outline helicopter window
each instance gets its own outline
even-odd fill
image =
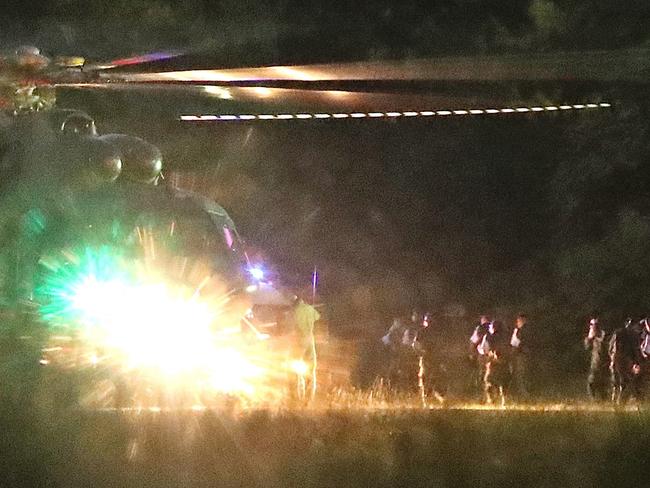
[[[75,114],[68,117],[63,123],[61,127],[62,132],[67,135],[73,135],[92,136],[97,135],[95,124],[92,118],[79,114]]]

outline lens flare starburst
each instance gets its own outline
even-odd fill
[[[87,248],[82,251],[65,253],[56,260],[45,261],[42,284],[37,288],[41,320],[52,328],[66,328],[78,338],[84,349],[102,350],[103,363],[117,372],[139,377],[156,378],[158,384],[164,383],[165,387],[199,388],[231,394],[253,394],[263,372],[244,352],[236,337],[223,332],[232,329],[223,312],[224,300],[212,300],[201,295],[200,289],[161,279],[160,274],[147,272],[150,266],[138,266],[136,260],[129,259],[109,248],[92,249]]]

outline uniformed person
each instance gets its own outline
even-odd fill
[[[483,384],[485,373],[485,368],[487,361],[483,347],[483,340],[488,331],[488,326],[491,321],[489,315],[484,314],[480,316],[479,323],[475,327],[472,334],[469,339],[469,353],[468,357],[470,362],[470,367],[472,371],[472,377],[471,381],[472,387],[477,395],[482,397]]]
[[[650,319],[647,315],[639,322],[640,336],[640,362],[638,384],[640,396],[643,396],[646,385],[647,378],[650,372]]]
[[[500,321],[496,320],[489,323],[488,328],[488,333],[484,335],[482,342],[482,348],[486,359],[485,372],[483,380],[485,400],[488,404],[492,404],[498,401],[502,406],[505,405],[506,395],[506,389],[509,382],[510,371],[509,364],[509,338],[503,323]]]
[[[636,399],[640,399],[641,332],[639,328],[629,317],[623,326],[613,332],[608,344],[608,349],[610,361],[611,385],[612,389],[611,398],[615,403],[622,403],[632,396]]]
[[[425,313],[423,317],[421,325],[416,338],[416,349],[420,356],[418,377],[419,379],[419,385],[425,398],[430,395],[440,403],[444,402],[445,397],[447,390],[447,370],[443,353],[443,343],[441,335],[440,323],[434,323],[431,314]]]
[[[530,376],[529,378],[530,362],[533,348],[531,336],[531,327],[528,323],[528,319],[525,313],[520,313],[516,318],[515,326],[510,337],[511,359],[510,364],[512,384],[512,390],[516,397],[520,401],[529,399],[530,393],[529,386]]]
[[[417,310],[413,310],[409,318],[406,320],[401,339],[401,346],[399,349],[399,386],[407,391],[413,391],[420,387],[419,382],[420,353],[416,349],[417,336],[422,324],[422,316]]]
[[[587,379],[587,388],[589,397],[593,400],[600,400],[606,398],[606,390],[609,363],[605,348],[605,332],[596,316],[590,319],[587,336],[584,339],[583,343],[590,356],[590,362],[589,371]]]
[[[401,317],[395,317],[388,331],[382,338],[385,353],[387,356],[385,375],[392,387],[399,387],[401,379],[401,359],[402,355],[401,350],[403,346],[402,343],[406,328]]]
[[[294,317],[296,332],[297,345],[300,359],[308,365],[310,375],[310,395],[312,400],[315,396],[316,392],[317,378],[316,374],[317,368],[317,355],[314,332],[315,323],[320,319],[320,314],[313,306],[308,304],[302,298],[297,297],[294,307]]]

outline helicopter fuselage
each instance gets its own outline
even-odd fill
[[[93,118],[81,111],[56,109],[46,112],[9,116],[0,138],[0,204],[3,209],[0,220],[0,235],[4,244],[5,277],[4,292],[10,296],[21,290],[30,296],[39,262],[45,255],[84,246],[113,246],[127,251],[135,259],[143,259],[154,244],[157,256],[203,263],[203,272],[211,276],[217,274],[228,290],[245,288],[247,284],[246,259],[244,249],[233,222],[223,208],[200,195],[163,185],[156,185],[163,165],[160,151],[153,145],[137,137],[121,134],[98,135]],[[149,239],[146,250],[144,235]]]

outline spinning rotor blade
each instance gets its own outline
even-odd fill
[[[52,85],[70,83],[80,83],[97,80],[97,73],[108,69],[128,66],[132,68],[171,59],[184,54],[180,52],[163,52],[151,53],[132,57],[116,59],[105,63],[87,64],[85,58],[78,56],[58,56],[53,59],[43,56],[37,48],[29,48],[33,51],[18,50],[15,54],[4,56],[0,55],[0,83],[24,86]]]
[[[108,72],[100,74],[100,78],[106,81],[178,83],[242,83],[284,81],[304,82],[351,81],[365,80],[370,81],[388,80],[405,81],[419,80],[496,81],[544,81],[630,82],[647,81],[650,74],[650,47],[624,50],[489,56],[469,57],[447,57],[435,59],[418,59],[399,61],[382,61],[294,66],[278,66],[226,69],[202,69],[148,73],[126,72]]]
[[[166,51],[162,52],[150,53],[135,56],[116,59],[101,63],[97,63],[85,66],[84,69],[94,71],[105,70],[122,67],[129,66],[131,67],[146,64],[172,59],[184,54],[183,52],[177,51]]]
[[[230,121],[412,117],[530,113],[601,108],[607,108],[611,105],[595,94],[594,87],[617,83],[646,82],[650,71],[650,47],[626,50],[446,58],[409,60],[222,69],[167,70],[182,64],[182,60],[158,63],[146,67],[161,70],[157,72],[145,72],[141,69],[128,71],[117,66],[134,66],[141,63],[171,59],[174,53],[162,53],[116,61],[113,66],[118,68],[99,71],[91,82],[59,83],[59,87],[142,92],[155,97],[163,93],[180,98],[188,94],[203,95],[190,111],[184,112],[182,103],[162,103],[182,121]],[[569,87],[568,95],[553,96],[558,86]],[[551,96],[540,95],[538,89],[543,93],[550,86]]]
[[[264,86],[193,85],[173,84],[153,85],[146,83],[105,83],[83,84],[61,85],[61,87],[109,91],[134,92],[155,97],[165,97],[165,107],[174,110],[173,106],[183,107],[182,98],[190,95],[201,97],[200,106],[201,113],[176,112],[176,117],[183,121],[234,121],[312,119],[345,119],[411,117],[433,116],[532,113],[581,109],[608,108],[610,103],[590,100],[575,100],[570,103],[554,104],[540,98],[531,103],[530,98],[517,100],[510,94],[500,96],[494,92],[489,96],[465,96],[461,91],[457,94],[386,92],[351,90],[320,90],[270,87]]]

